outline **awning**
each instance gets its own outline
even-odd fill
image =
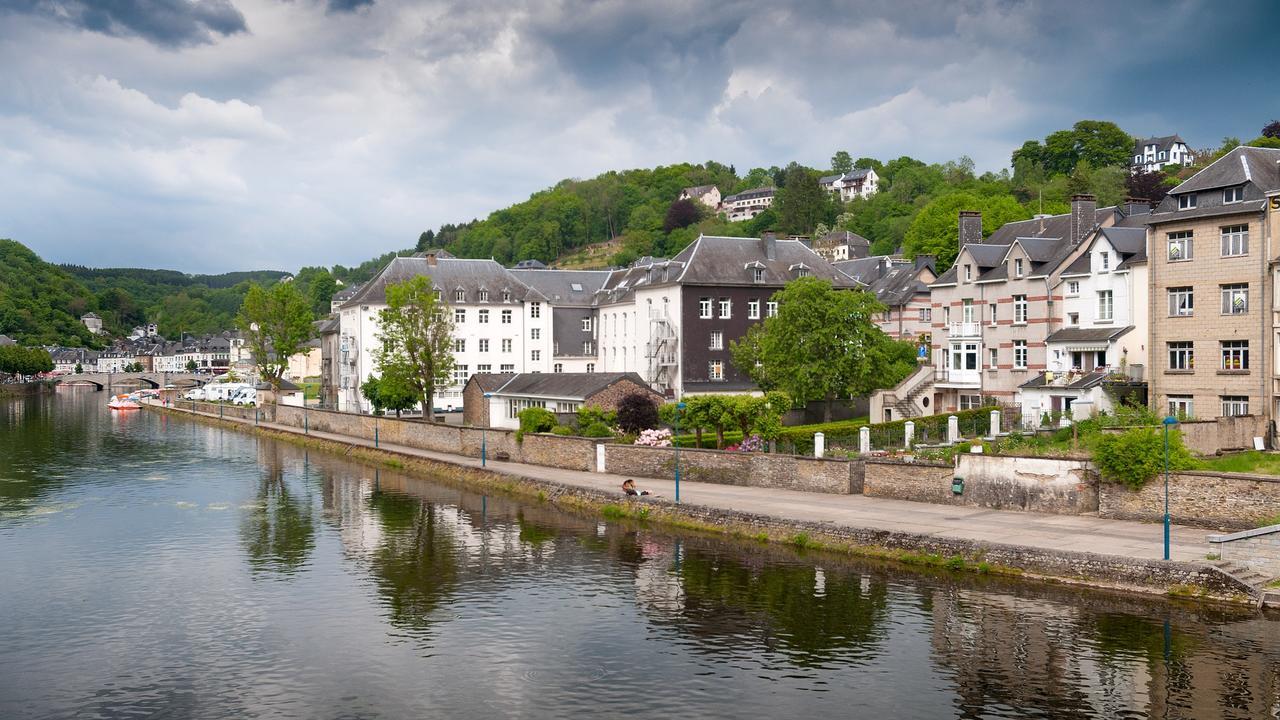
[[[1108,344],[1104,342],[1105,343],[1076,343],[1066,345],[1066,350],[1071,352],[1084,351],[1104,351],[1108,348]]]

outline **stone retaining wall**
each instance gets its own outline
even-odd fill
[[[1280,477],[1208,472],[1171,473],[1169,488],[1170,514],[1173,522],[1235,529],[1255,527],[1267,519],[1280,515]],[[1099,503],[1099,517],[1157,522],[1162,520],[1164,511],[1164,483],[1162,475],[1135,492],[1120,484],[1104,483],[1100,486]]]
[[[957,466],[934,463],[907,463],[890,460],[867,459],[862,493],[869,496],[938,504],[976,506],[1007,510],[1019,510],[1055,514],[1080,514],[1097,511],[1097,476],[1086,461],[963,454],[957,457]],[[952,488],[953,480],[958,477],[964,480],[962,494],[956,495]]]
[[[861,470],[861,463],[844,460],[808,458],[799,456],[775,454],[742,453],[712,450],[680,449],[681,478],[695,482],[840,494],[851,494],[855,489],[855,479]],[[675,474],[675,449],[611,444],[604,447],[605,472],[651,478],[671,478]]]
[[[1222,560],[1238,563],[1270,577],[1280,577],[1280,525],[1269,526],[1227,535],[1217,535],[1209,536],[1208,540]]]

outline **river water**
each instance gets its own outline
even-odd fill
[[[1280,622],[1250,613],[981,577],[915,573],[894,567],[608,522],[493,496],[487,497],[327,454],[145,411],[109,414],[103,393],[69,390],[0,404],[0,718],[509,718],[608,717],[784,718],[789,717],[932,718],[1280,718]]]

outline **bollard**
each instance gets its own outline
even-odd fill
[[[870,433],[870,427],[864,426],[859,429],[859,452],[864,455],[869,454],[871,450]]]
[[[960,434],[958,417],[954,415],[948,416],[947,437],[948,444],[954,444],[959,442],[960,438]]]
[[[825,454],[825,434],[822,432],[816,432],[814,435],[814,458],[822,458]]]
[[[904,423],[904,448],[909,450],[912,447],[914,439],[915,425],[913,421],[909,420]]]
[[[1001,416],[1000,411],[996,410],[990,411],[990,433],[989,437],[994,438],[999,437],[1001,430]]]

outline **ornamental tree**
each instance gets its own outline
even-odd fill
[[[312,302],[299,291],[294,282],[279,282],[266,289],[254,283],[250,286],[237,316],[237,324],[243,333],[261,378],[270,384],[274,397],[278,397],[283,374],[288,366],[289,358],[301,351],[303,346],[314,335],[312,308]],[[188,362],[188,370],[193,372],[192,363]]]
[[[657,427],[659,419],[657,406],[649,396],[641,393],[630,393],[625,395],[618,401],[617,412],[617,424],[627,434],[638,434],[643,431]]]
[[[396,377],[413,389],[425,415],[430,412],[436,386],[448,383],[454,367],[453,342],[453,321],[448,307],[440,298],[429,277],[417,276],[402,283],[387,285],[386,290],[387,307],[379,312],[380,330],[377,337],[381,344],[376,353],[376,362],[380,375]]]

